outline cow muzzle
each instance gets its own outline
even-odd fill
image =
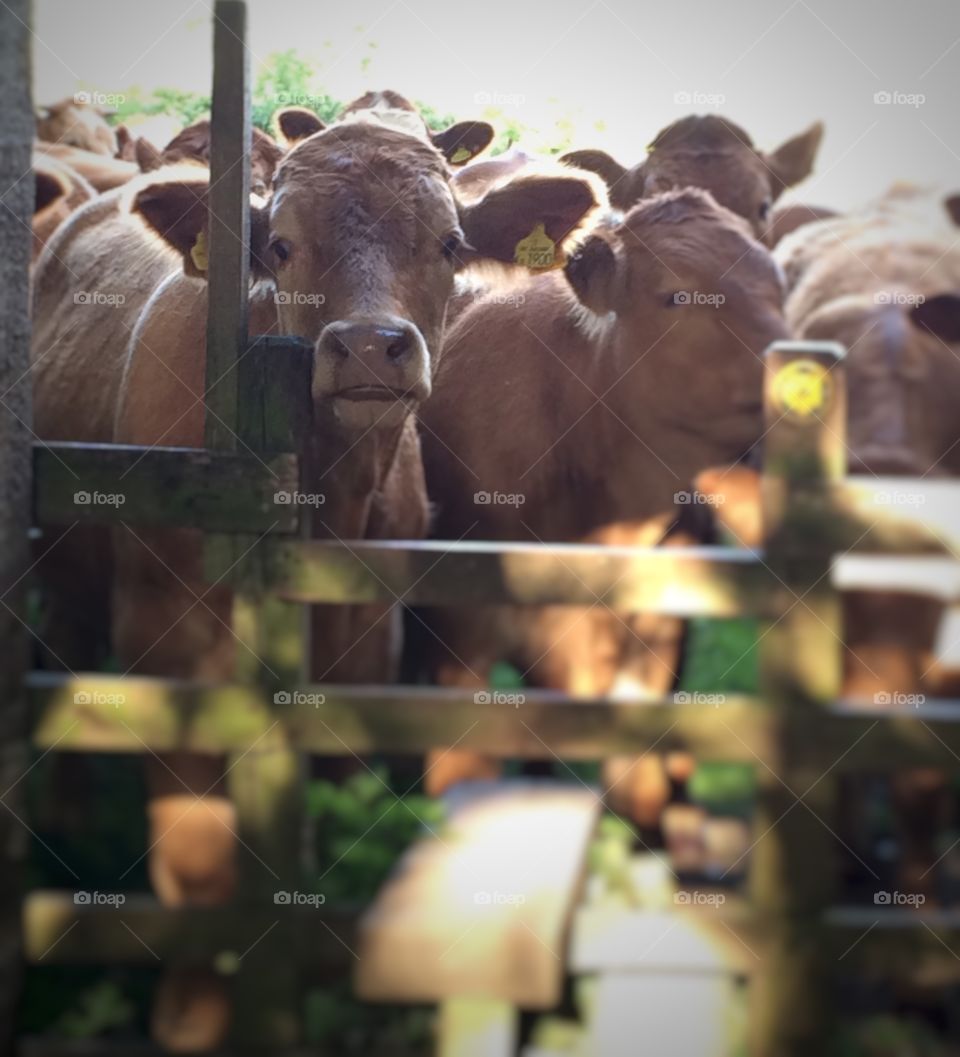
[[[312,393],[314,403],[329,402],[338,421],[347,427],[363,429],[394,426],[428,397],[431,390],[430,357],[426,342],[419,329],[412,323],[397,317],[338,320],[323,329],[315,347]]]

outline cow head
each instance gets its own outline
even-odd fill
[[[107,111],[79,98],[68,98],[52,105],[38,108],[35,115],[37,136],[39,140],[80,148],[94,153],[115,156],[118,149],[116,134],[104,118]]]
[[[631,210],[622,222],[592,234],[566,265],[566,276],[577,298],[590,313],[587,324],[607,336],[619,365],[620,380],[607,399],[621,403],[621,416],[641,431],[654,421],[658,430],[668,431],[677,450],[686,442],[699,457],[738,459],[757,439],[761,431],[762,352],[771,342],[788,336],[782,316],[782,284],[779,271],[766,249],[753,239],[748,225],[701,190],[690,188],[647,199]]]
[[[881,295],[850,295],[835,299],[813,314],[804,326],[801,337],[837,341],[848,348],[846,363],[848,398],[847,445],[851,472],[911,476],[926,474],[960,474],[960,451],[957,445],[957,414],[960,398],[960,291],[947,291],[922,298],[906,290],[883,291]]]
[[[734,124],[714,115],[685,117],[662,130],[649,147],[647,160],[628,170],[603,151],[592,150],[569,153],[561,159],[569,164],[595,172],[608,184],[611,204],[625,212],[643,198],[672,189],[699,187],[711,192],[717,202],[746,219],[758,236],[767,228],[772,205],[786,188],[794,185],[810,174],[823,133],[823,125],[816,123],[769,154],[757,150],[746,132]]]
[[[206,166],[210,164],[211,131],[209,119],[200,119],[181,131],[160,152],[144,138],[138,138],[133,145],[135,158],[142,171],[146,172],[182,162],[196,162]],[[268,135],[255,128],[252,131],[250,158],[250,187],[253,194],[264,196],[269,192],[277,166],[285,151]]]
[[[275,283],[280,331],[304,337],[314,344],[313,399],[348,429],[397,425],[430,394],[447,308],[456,270],[483,258],[512,264],[518,243],[540,224],[553,243],[562,243],[600,204],[595,180],[570,173],[557,176],[524,175],[467,205],[458,205],[443,156],[429,143],[378,125],[348,124],[309,137],[286,156],[277,170],[270,204],[253,208],[251,246],[255,277]],[[136,190],[132,208],[183,255],[185,271],[196,275],[205,263],[196,252],[208,225],[205,183],[197,175],[188,181],[180,177]]]

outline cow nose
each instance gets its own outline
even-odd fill
[[[410,359],[416,346],[416,332],[412,325],[399,323],[384,324],[373,322],[341,321],[327,325],[320,339],[321,351],[327,350],[344,359],[355,357],[375,372],[381,366],[403,367]]]

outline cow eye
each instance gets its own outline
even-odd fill
[[[762,220],[766,220],[769,216],[772,205],[772,201],[768,198],[762,202],[759,208],[759,218]]]
[[[461,248],[463,244],[463,237],[458,233],[451,233],[442,240],[442,252],[445,259],[452,260]]]
[[[280,238],[274,238],[270,244],[270,249],[280,263],[288,260],[291,252],[291,245],[287,240]]]

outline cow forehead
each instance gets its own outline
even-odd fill
[[[337,127],[317,134],[300,143],[281,163],[275,178],[276,204],[278,208],[291,201],[310,202],[312,208],[327,212],[350,205],[354,210],[405,212],[425,217],[435,216],[440,223],[455,220],[456,210],[447,172],[441,154],[431,145],[410,135],[377,125],[361,123]]]

